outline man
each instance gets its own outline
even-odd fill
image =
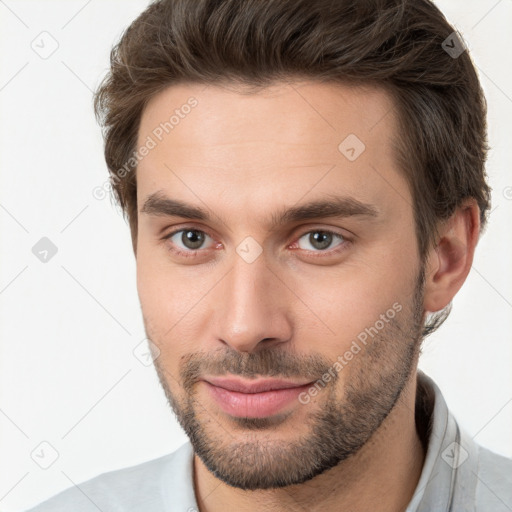
[[[162,0],[153,3],[129,28],[112,54],[111,70],[96,95],[96,111],[105,129],[105,155],[115,193],[130,223],[144,323],[160,381],[179,422],[191,440],[172,454],[134,467],[105,474],[64,492],[32,510],[115,511],[337,510],[364,511],[512,511],[512,462],[475,444],[452,417],[435,382],[416,369],[422,340],[445,320],[452,300],[467,277],[490,202],[484,167],[487,152],[484,97],[467,50],[437,8],[427,0],[266,0]]]

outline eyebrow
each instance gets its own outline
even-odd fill
[[[331,195],[329,199],[317,200],[297,206],[285,208],[271,215],[269,224],[271,229],[280,225],[321,218],[343,218],[357,216],[375,218],[379,216],[379,210],[374,206],[350,197],[343,197]],[[212,217],[208,210],[165,196],[163,192],[159,191],[148,196],[140,212],[153,216],[167,216],[206,221],[211,221]]]

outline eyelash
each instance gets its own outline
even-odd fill
[[[329,234],[342,239],[341,243],[331,250],[305,251],[309,253],[309,257],[325,257],[325,255],[331,256],[337,254],[346,249],[346,245],[351,242],[341,233],[326,229],[312,229],[301,234],[292,245],[296,244],[303,237],[308,234],[318,232]],[[196,256],[205,249],[201,249],[185,251],[169,246],[166,248],[171,252],[172,252],[182,257],[189,258],[198,257]],[[161,240],[169,240],[178,233],[189,231],[195,231],[206,235],[213,239],[215,238],[207,232],[193,227],[183,227],[164,236]]]

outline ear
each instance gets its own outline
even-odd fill
[[[480,213],[478,205],[474,199],[469,199],[464,202],[448,220],[443,222],[439,228],[437,242],[428,252],[426,260],[426,265],[424,297],[424,310],[430,312],[439,311],[448,305],[464,283],[472,265],[475,248],[477,244],[480,230]]]

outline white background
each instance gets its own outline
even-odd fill
[[[143,366],[132,352],[145,337],[135,284],[135,266],[128,227],[109,199],[95,200],[91,190],[107,181],[100,130],[92,113],[92,92],[107,69],[110,48],[127,25],[147,6],[145,0],[17,1],[0,1],[0,38],[2,62],[0,66],[0,224],[1,228],[0,307],[1,354],[0,359],[0,511],[17,511],[102,472],[135,464],[168,453],[187,440],[171,413],[152,367]],[[463,35],[478,68],[489,105],[490,145],[488,172],[493,190],[493,208],[488,229],[481,239],[471,275],[456,298],[450,320],[425,343],[420,366],[438,383],[458,421],[480,444],[512,457],[512,341],[512,255],[511,146],[512,84],[510,64],[512,0],[489,1],[443,0],[437,4]],[[46,30],[60,45],[54,54],[43,60],[30,46]],[[42,237],[48,237],[59,250],[47,264],[38,261],[31,249]],[[59,458],[45,471],[30,456],[42,463],[50,463],[54,448]],[[52,48],[47,34],[45,48]]]

